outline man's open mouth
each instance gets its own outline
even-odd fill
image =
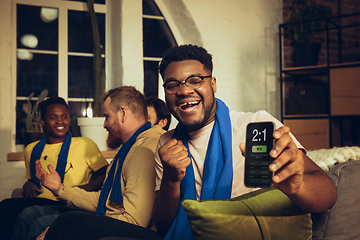
[[[180,103],[180,107],[183,111],[184,110],[195,107],[196,106],[201,102],[199,101],[191,101],[193,102],[188,102],[181,104]]]

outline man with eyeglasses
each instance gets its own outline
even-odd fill
[[[219,99],[215,99],[216,85],[216,79],[212,74],[213,67],[212,57],[204,48],[192,45],[183,45],[171,49],[166,53],[160,64],[160,73],[164,81],[165,97],[167,105],[170,111],[179,122],[175,130],[169,131],[160,137],[155,157],[157,177],[156,182],[156,198],[153,213],[153,219],[157,227],[158,232],[167,239],[193,239],[188,221],[180,203],[185,199],[204,200],[233,198],[256,189],[246,188],[244,184],[244,147],[246,126],[249,122],[268,121],[274,121],[277,129],[273,135],[276,141],[270,154],[275,160],[268,168],[275,173],[273,178],[274,186],[282,191],[296,204],[301,208],[310,212],[319,212],[332,207],[336,200],[337,195],[335,187],[330,178],[305,155],[305,151],[298,141],[289,133],[290,129],[282,124],[276,119],[264,111],[249,113],[229,111],[226,105]]]

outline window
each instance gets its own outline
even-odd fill
[[[74,0],[70,1],[56,0],[51,1],[43,0],[14,0],[16,6],[15,9],[17,38],[16,83],[17,88],[16,97],[16,144],[23,144],[22,134],[25,130],[25,114],[22,110],[22,105],[33,91],[36,98],[44,88],[49,90],[49,96],[60,96],[67,100],[70,106],[71,130],[73,136],[79,136],[80,132],[76,121],[77,117],[83,116],[83,113],[93,100],[93,41],[90,14],[87,10],[86,0]],[[166,50],[177,44],[162,14],[153,0],[143,0],[143,45],[144,93],[146,97],[159,97],[159,82],[158,65]],[[102,66],[104,82],[105,82],[105,45],[106,7],[105,0],[95,0],[95,9],[101,37],[103,65]]]
[[[73,136],[79,136],[80,133],[75,120],[82,115],[89,103],[93,101],[93,41],[90,14],[87,10],[86,0],[78,1],[38,1],[16,0],[17,30],[17,77],[16,131],[16,144],[23,144],[22,134],[25,130],[25,114],[22,110],[22,106],[32,91],[36,98],[44,88],[49,90],[48,96],[60,96],[67,100],[70,107],[71,129]],[[95,2],[95,8],[101,38],[103,63],[102,68],[105,73],[105,15],[106,11],[105,0]],[[40,5],[37,3],[45,3]]]
[[[143,40],[144,72],[144,94],[146,98],[155,97],[159,96],[158,88],[159,90],[159,79],[158,66],[160,61],[164,54],[168,49],[177,45],[175,40],[165,20],[160,11],[153,0],[143,0]]]

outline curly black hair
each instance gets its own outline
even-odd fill
[[[212,72],[213,68],[212,56],[211,54],[207,52],[207,50],[202,47],[201,47],[194,45],[189,44],[185,45],[182,45],[174,47],[168,50],[165,54],[161,62],[159,67],[159,71],[163,79],[164,79],[164,72],[166,68],[170,63],[179,61],[190,60],[194,60],[198,61],[204,65],[204,67]]]
[[[40,109],[41,119],[45,120],[45,115],[48,107],[54,104],[60,104],[66,107],[66,108],[69,112],[69,107],[65,100],[63,98],[59,97],[50,97],[45,100],[45,101],[40,103]]]

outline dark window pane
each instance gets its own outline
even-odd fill
[[[93,53],[93,35],[91,21],[90,12],[84,12],[76,11],[68,10],[68,38],[69,36],[68,44],[68,48],[69,52]],[[102,47],[102,52],[104,55],[105,51],[105,14],[96,13],[99,28],[100,40]]]
[[[38,96],[43,89],[49,89],[49,96],[57,96],[58,92],[58,55],[40,54],[34,53],[32,60],[17,60],[17,96],[29,96],[31,92],[35,92],[35,97]]]
[[[144,94],[146,98],[157,97],[158,97],[158,68],[159,62],[155,61],[144,61]]]
[[[177,45],[172,34],[168,27],[167,23],[163,20],[149,19],[143,18],[143,41],[144,57],[163,57],[164,53],[170,48]]]
[[[34,6],[23,5],[17,4],[17,48],[31,48],[43,50],[49,50],[58,51],[58,9],[51,8],[45,8]]]
[[[24,144],[23,135],[24,132],[26,132],[25,123],[26,114],[22,109],[22,105],[27,102],[24,100],[17,100],[16,107],[16,144]],[[34,105],[36,101],[32,101],[32,105]]]
[[[146,15],[162,16],[162,15],[160,11],[157,6],[153,0],[143,0],[143,14]]]
[[[78,126],[77,122],[77,118],[79,117],[83,117],[82,112],[82,111],[86,109],[88,105],[87,104],[86,102],[68,102],[69,106],[70,114],[70,130],[73,136],[79,136],[81,135],[79,126]]]
[[[68,80],[68,98],[93,98],[94,93],[93,72],[93,57],[89,57],[69,56],[68,61],[68,67],[69,71]],[[105,61],[103,60],[102,68],[104,73],[105,69]],[[102,79],[103,85],[104,87],[104,79]]]
[[[17,100],[16,105],[16,144],[24,144],[24,137],[23,135],[26,131],[26,123],[25,125],[26,114],[22,109],[23,104],[28,102],[26,101],[28,100]],[[36,100],[32,100],[34,101],[31,101],[32,106],[34,106],[36,102]],[[40,119],[40,112],[39,112],[34,116],[38,116]],[[37,97],[37,94],[36,96],[33,97]]]

